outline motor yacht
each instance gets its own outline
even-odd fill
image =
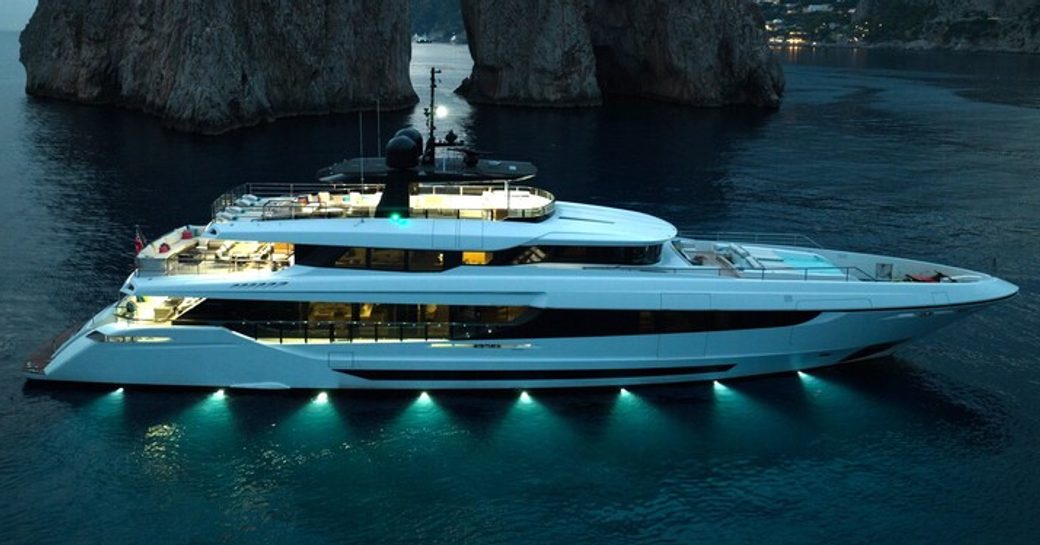
[[[803,236],[742,233],[687,234],[662,219],[638,212],[566,201],[532,184],[535,169],[528,163],[486,160],[466,152],[454,171],[436,159],[435,138],[424,147],[416,131],[403,131],[388,143],[386,159],[355,159],[321,170],[317,182],[243,184],[218,197],[206,222],[179,227],[139,248],[135,270],[123,283],[119,300],[43,347],[25,364],[24,373],[31,380],[116,384],[259,389],[491,389],[626,386],[725,379],[814,369],[884,356],[906,343],[1016,294],[1018,287],[988,274],[931,262],[825,248]]]

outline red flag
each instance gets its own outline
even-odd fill
[[[134,241],[135,255],[139,254],[145,246],[145,242],[144,238],[141,233],[139,228],[135,228],[135,234]]]

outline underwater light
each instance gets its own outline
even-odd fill
[[[425,391],[422,391],[418,399],[419,401],[424,402],[429,402],[431,399],[430,395]]]
[[[532,400],[529,394],[525,391],[521,391],[520,395],[519,400],[524,403],[530,403]]]
[[[213,394],[213,398],[218,399],[223,399],[225,396],[225,390],[223,389],[219,389]]]
[[[328,402],[328,394],[325,392],[321,392],[312,400],[316,403],[323,404]]]
[[[628,389],[622,387],[621,389],[620,387],[619,395],[623,397],[631,395],[631,392],[627,390]]]
[[[122,387],[120,387],[115,390],[112,393],[117,395],[125,393],[124,392],[124,388]]]

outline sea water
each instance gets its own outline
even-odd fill
[[[297,118],[213,138],[170,132],[144,114],[25,97],[15,33],[0,38],[0,543],[693,543],[1036,543],[1040,537],[1040,421],[1040,273],[1040,58],[1032,56],[804,49],[784,53],[787,95],[779,112],[696,108],[616,99],[601,108],[550,110],[470,106],[450,93],[471,64],[465,47],[416,45],[412,75],[422,97],[430,64],[444,68],[439,98],[449,111],[438,126],[499,157],[534,161],[540,169],[538,183],[566,199],[652,212],[692,231],[802,232],[831,247],[912,257],[993,272],[1021,286],[1022,295],[900,349],[891,358],[815,372],[722,383],[582,392],[302,394],[26,388],[18,368],[36,345],[113,301],[131,266],[135,225],[153,237],[184,223],[206,221],[210,202],[225,189],[244,181],[307,180],[322,165],[377,148],[398,126],[422,122],[421,105],[404,113],[365,114],[360,142],[357,115]]]

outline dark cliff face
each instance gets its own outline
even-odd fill
[[[497,0],[464,0],[462,4],[474,66],[472,77],[458,91],[474,101],[539,106],[563,106],[598,103],[602,94],[628,95],[701,106],[748,104],[763,107],[778,107],[785,85],[780,65],[768,47],[763,21],[757,7],[747,0],[571,0],[516,2]]]
[[[595,73],[595,60],[587,20],[586,0],[532,0],[521,2],[513,0],[462,0],[463,17],[470,51],[474,61],[472,76],[463,84],[461,93],[474,102],[539,106],[568,106],[597,104],[601,101]]]
[[[371,109],[378,98],[385,109],[407,107],[418,101],[409,81],[410,46],[408,0],[182,0],[175,2],[139,2],[132,0],[41,0],[21,39],[21,60],[27,72],[27,94],[122,106],[158,115],[171,127],[190,131],[217,133],[286,116]]]
[[[1036,0],[859,0],[854,21],[868,29],[866,40],[870,44],[920,48],[940,48],[1024,52],[1040,53],[1040,3]]]

